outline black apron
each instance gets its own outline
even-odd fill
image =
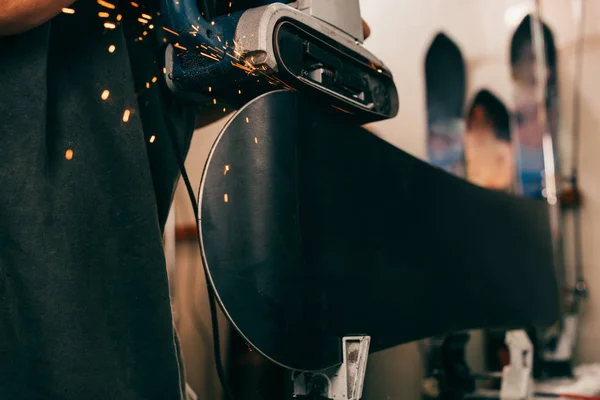
[[[89,0],[73,3],[74,14],[63,14],[24,34],[0,38],[0,399],[180,399],[183,381],[176,337],[173,328],[161,234],[168,212],[178,174],[174,153],[168,134],[176,134],[183,154],[187,152],[194,124],[194,108],[171,98],[163,83],[160,29],[137,21],[143,12],[157,19],[157,5],[110,0],[117,8],[112,10]],[[104,22],[114,22],[116,29],[105,29]],[[98,12],[109,12],[109,18],[100,18]]]

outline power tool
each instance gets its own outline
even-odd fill
[[[282,88],[295,90],[321,100],[362,123],[391,118],[397,115],[399,105],[398,94],[390,71],[380,60],[363,46],[363,34],[359,0],[299,0],[295,2],[278,2],[270,0],[204,0],[200,6],[195,0],[166,0],[161,4],[168,44],[165,61],[167,82],[173,93],[201,103],[218,103],[237,109],[263,93]]]

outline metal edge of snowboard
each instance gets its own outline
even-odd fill
[[[246,343],[264,357],[275,364],[287,369],[291,369],[290,367],[272,358],[257,346],[247,337],[242,329],[236,323],[230,314],[219,293],[216,286],[206,257],[204,240],[202,230],[202,201],[207,177],[211,164],[212,159],[221,139],[238,116],[245,110],[261,99],[274,93],[287,92],[289,90],[283,89],[265,93],[257,97],[240,108],[227,122],[221,130],[218,136],[211,147],[208,157],[202,172],[197,202],[198,208],[198,233],[200,244],[200,251],[206,277],[208,278],[216,299],[223,313],[229,322]],[[211,295],[209,291],[208,295]]]

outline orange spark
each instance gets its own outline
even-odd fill
[[[215,22],[213,21],[211,21],[211,25],[214,26],[215,24]]]
[[[231,62],[232,65],[245,71],[249,72],[253,72],[253,69],[250,68],[238,63]],[[230,57],[234,58],[231,56],[230,56]]]
[[[121,21],[122,17],[121,13],[120,15],[119,13],[116,18],[117,21]]]
[[[162,29],[168,32],[177,36],[178,36],[180,35],[176,32],[170,29],[163,26]]]
[[[146,36],[147,35],[147,31],[143,31],[143,36]]]
[[[150,83],[148,82],[146,82],[146,88],[150,88]]]
[[[257,145],[258,144],[258,140],[256,136],[254,139],[254,141]]]
[[[166,72],[166,67],[163,67],[162,72],[163,70],[163,74],[166,74],[167,70]]]
[[[74,14],[75,12],[75,10],[71,8],[62,8],[62,12],[66,14]]]
[[[108,49],[109,53],[113,53],[114,52],[116,48],[115,45],[110,45]]]
[[[223,53],[225,52],[221,49],[215,47],[209,46],[210,49],[216,51]]]
[[[226,108],[223,108],[223,112],[225,113],[226,112]]]
[[[334,105],[332,105],[330,106],[338,110],[348,114],[353,115],[353,113],[342,108],[338,107]]]
[[[215,57],[205,53],[201,52],[200,53],[200,54],[211,59],[216,60],[214,61],[219,61],[219,59]]]
[[[246,123],[249,123],[249,117],[246,117]]]
[[[149,140],[150,143],[154,143],[155,139],[156,141],[156,136],[154,135],[152,135]]]
[[[153,17],[147,14],[143,13],[141,14],[143,18],[147,20],[151,20],[152,18]]]
[[[107,18],[111,15],[107,12],[99,12],[98,15],[101,18]]]
[[[225,176],[230,169],[230,166],[229,165],[225,165],[224,170],[224,174]]]
[[[238,90],[238,94],[241,95],[242,94],[241,90]]]
[[[156,76],[152,78],[152,83],[155,83],[157,81],[157,77]]]
[[[226,192],[224,195],[224,201],[226,204],[229,200],[228,194]]]
[[[116,7],[115,5],[104,0],[97,0],[97,3],[102,6],[106,8],[113,9],[117,8]]]
[[[232,5],[232,2],[229,2],[229,6],[231,9]]]
[[[135,2],[132,1],[130,4],[134,7],[139,7],[139,5]]]
[[[184,50],[188,51],[186,50],[188,49],[183,46],[179,45],[179,43],[175,43],[174,47]]]
[[[67,160],[71,160],[73,157],[74,153],[72,149],[67,149],[65,153],[65,157]]]
[[[213,100],[213,104],[215,104],[216,106],[217,102],[216,98],[215,97]]]
[[[153,29],[154,27],[153,23],[152,25],[151,23],[149,26],[149,29]]]
[[[209,87],[208,90],[209,93],[212,92],[212,87]]]
[[[115,29],[116,27],[116,25],[112,23],[108,22],[105,22],[104,25],[105,28],[110,29]]]
[[[141,23],[144,24],[148,23],[148,21],[142,18],[138,18],[137,20]]]
[[[103,100],[107,100],[110,94],[109,90],[104,90],[101,95],[101,99]]]
[[[130,115],[131,113],[129,109],[126,109],[123,114],[122,120],[123,122],[127,122],[129,121]]]

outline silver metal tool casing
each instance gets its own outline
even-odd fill
[[[236,53],[243,58],[252,57],[252,64],[256,67],[265,70],[278,71],[278,65],[275,54],[273,41],[276,27],[283,18],[296,21],[325,35],[358,54],[370,60],[380,68],[385,69],[382,62],[361,45],[360,40],[337,28],[332,25],[295,8],[281,3],[274,3],[269,5],[251,9],[243,13],[238,23],[235,34]],[[355,8],[359,14],[361,9]],[[300,5],[298,2],[291,5]],[[353,2],[356,0],[347,0]]]
[[[359,0],[298,0],[293,6],[299,10],[314,17],[324,21],[338,28],[357,40],[362,43],[364,40],[364,35]]]

